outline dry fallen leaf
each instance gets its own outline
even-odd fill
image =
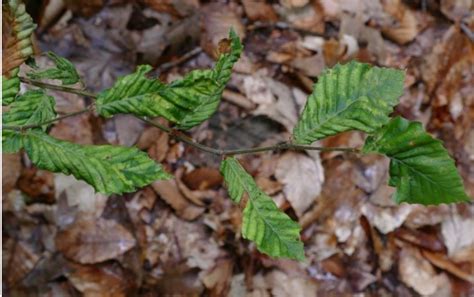
[[[76,207],[79,212],[97,217],[101,216],[108,197],[104,194],[96,193],[93,187],[83,181],[77,179],[71,175],[55,174],[54,182],[56,193],[56,199],[58,200],[63,193],[67,199],[67,207]]]
[[[381,233],[385,234],[389,233],[393,231],[402,225],[412,210],[411,206],[407,204],[403,204],[397,207],[380,207],[370,203],[362,205],[361,212],[367,217],[371,224],[377,228]]]
[[[464,254],[468,254],[469,250],[474,250],[474,208],[471,204],[470,211],[470,216],[462,216],[458,213],[455,213],[448,217],[442,222],[441,227],[441,233],[444,239],[444,242],[448,250],[449,257],[455,260],[462,260]]]
[[[199,8],[199,0],[141,0],[142,3],[143,1],[146,5],[159,12],[163,12],[171,14],[178,17],[182,17],[187,16],[191,14]]]
[[[232,277],[232,272],[234,265],[232,260],[228,259],[221,259],[217,261],[215,267],[205,273],[201,278],[206,288],[210,290],[210,296],[216,296],[214,297],[222,296],[226,296],[227,294]]]
[[[466,272],[461,269],[448,259],[444,253],[436,253],[425,250],[422,250],[422,255],[426,258],[435,266],[441,269],[445,270],[458,277],[474,285],[474,273],[470,274]]]
[[[176,211],[176,214],[186,220],[193,220],[200,216],[205,210],[205,208],[198,206],[194,204],[189,201],[185,197],[180,191],[177,184],[176,180],[166,180],[164,181],[157,181],[152,184],[153,188],[157,194]]]
[[[401,2],[401,0],[396,0],[394,1],[382,1],[384,9],[388,14],[392,16],[395,21],[395,24],[391,24],[383,27],[382,32],[386,35],[391,39],[400,44],[405,44],[411,41],[416,37],[420,30],[419,20],[413,11],[409,9],[406,5]]]
[[[319,159],[315,160],[301,153],[287,152],[280,157],[275,173],[275,176],[284,186],[283,190],[288,200],[298,216],[299,218],[304,213],[315,200],[321,192],[322,184],[324,181],[324,175],[323,168]]]
[[[269,91],[272,96],[265,99],[271,98],[269,102],[261,103],[253,113],[256,115],[265,115],[274,120],[280,123],[287,128],[291,132],[297,121],[298,117],[295,100],[289,87],[285,84],[269,77],[264,77],[263,79],[265,86]],[[249,98],[253,100],[252,97]]]
[[[71,272],[66,274],[67,277],[71,282],[75,288],[88,297],[122,297],[129,296],[129,292],[130,288],[133,284],[130,279],[127,279],[127,276],[119,265],[113,264],[93,265],[80,265],[71,263],[67,266],[70,266]]]
[[[217,57],[218,53],[217,49],[220,41],[228,37],[230,28],[234,29],[238,36],[242,39],[245,37],[245,29],[241,21],[240,17],[236,12],[232,5],[227,5],[219,3],[212,3],[207,5],[201,10],[202,14],[201,19],[202,26],[204,30],[201,40],[201,46],[208,55],[215,57]]]
[[[16,183],[20,175],[21,171],[21,157],[19,152],[15,154],[2,154],[2,191],[3,195],[5,195],[14,189]]]
[[[101,218],[96,218],[89,216],[80,217],[77,221],[58,233],[55,240],[57,249],[61,252],[68,258],[82,264],[90,264],[97,263],[116,258],[129,250],[136,245],[136,241],[132,234],[120,224],[113,220],[108,220]]]
[[[269,296],[282,297],[305,296],[311,297],[312,296],[317,297],[317,285],[315,281],[304,275],[299,275],[297,271],[294,276],[279,270],[273,270],[264,276],[260,274],[256,275],[253,280],[254,289],[257,289],[260,294],[264,294],[263,296]],[[249,296],[262,296],[257,294],[252,294]],[[271,294],[266,294],[267,292],[271,292]],[[255,290],[251,293],[256,293]]]
[[[441,12],[453,21],[458,21],[465,17],[468,17],[473,12],[474,8],[474,2],[471,0],[441,0]]]
[[[255,21],[259,20],[260,21],[266,21],[275,22],[278,18],[271,5],[270,5],[263,0],[243,0],[242,3],[244,7],[246,15],[250,20]]]
[[[399,269],[400,279],[407,285],[412,288],[418,293],[424,296],[434,294],[439,289],[446,285],[446,280],[441,274],[437,274],[430,262],[422,256],[418,249],[408,246],[404,246],[400,253],[400,257],[398,269]]]
[[[429,54],[422,57],[422,62],[420,69],[421,77],[426,84],[427,88],[427,93],[430,94],[436,89],[440,82],[444,80],[446,75],[451,67],[458,61],[465,58],[471,58],[474,54],[474,45],[469,39],[457,26],[453,25],[442,36],[441,40],[437,40]]]
[[[32,271],[38,261],[39,261],[40,257],[33,249],[28,243],[22,241],[10,240],[5,243],[3,248],[8,254],[8,258],[4,259],[5,263],[4,264],[6,268],[4,271],[5,279],[7,286],[14,286],[17,282],[22,280],[30,271]]]
[[[193,170],[190,172],[183,175],[182,180],[190,190],[205,190],[216,187],[222,183],[223,178],[218,169],[207,167],[202,167]]]
[[[35,202],[39,202],[51,204],[55,202],[54,175],[51,171],[41,170],[34,168],[24,168],[20,177],[17,182],[17,186],[20,190],[31,198]]]
[[[314,33],[323,34],[325,26],[322,10],[318,2],[315,1],[311,3],[307,3],[310,1],[304,0],[283,0],[290,5],[286,6],[280,6],[276,7],[278,14],[292,26],[297,29],[305,30]]]

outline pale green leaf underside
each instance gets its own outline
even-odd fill
[[[97,192],[108,194],[120,194],[134,191],[138,188],[145,186],[156,180],[167,179],[172,177],[164,171],[160,164],[155,163],[147,154],[135,148],[106,145],[96,146],[84,146],[64,141],[59,140],[49,136],[41,131],[30,131],[23,134],[23,141],[25,150],[34,165],[41,169],[72,175],[78,179],[83,180],[94,187]]]
[[[313,93],[309,96],[299,121],[294,129],[293,133],[296,143],[309,144],[317,140],[349,130],[359,130],[369,133],[374,131],[389,121],[388,116],[392,111],[403,91],[404,71],[386,68],[373,67],[367,64],[353,61],[344,65],[337,65],[333,68],[325,71],[319,78],[314,87]]]
[[[107,117],[120,113],[130,113],[140,116],[161,116],[177,124],[182,129],[188,129],[199,124],[210,117],[216,110],[224,87],[230,77],[232,67],[240,55],[241,49],[240,41],[233,31],[229,34],[232,38],[232,53],[221,55],[214,70],[193,70],[183,78],[166,85],[155,79],[150,79],[145,76],[152,68],[145,65],[140,66],[135,73],[120,78],[112,88],[99,94],[97,102],[97,112],[101,115]]]
[[[56,79],[61,81],[63,85],[71,85],[76,83],[80,81],[80,78],[77,72],[75,66],[71,62],[64,58],[59,56],[52,52],[48,52],[47,55],[54,63],[56,66],[45,70],[34,71],[27,73],[27,76],[31,78],[36,80],[45,79]]]
[[[244,192],[248,194],[249,198],[243,214],[242,230],[242,234],[244,238],[254,241],[259,251],[267,254],[273,257],[283,257],[300,260],[304,260],[304,251],[303,244],[300,239],[300,226],[277,207],[273,200],[260,189],[258,187],[253,179],[233,156],[224,160],[221,165],[221,173],[223,174],[231,199],[235,202],[239,202]]]
[[[374,152],[386,155],[391,159],[390,166],[390,179],[389,184],[397,189],[394,195],[394,199],[398,203],[404,202],[426,204],[436,204],[469,201],[469,197],[465,194],[463,183],[459,175],[454,162],[440,141],[435,139],[424,130],[421,123],[409,121],[400,117],[393,119],[385,126],[376,131],[374,135],[368,137],[363,149],[365,153]]]
[[[3,113],[2,122],[4,125],[15,126],[36,125],[53,119],[56,117],[54,98],[45,94],[43,90],[36,90],[34,91],[28,91],[17,98],[10,106],[9,111]],[[22,148],[22,144],[20,132],[11,130],[4,129],[2,132],[2,151],[6,153],[11,153],[16,152]],[[43,130],[47,130],[47,125],[43,126]]]

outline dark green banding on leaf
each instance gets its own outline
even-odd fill
[[[9,111],[3,113],[2,121],[3,125],[12,126],[23,126],[40,124],[53,119],[56,117],[54,98],[45,94],[43,90],[36,90],[32,91],[28,91],[17,98],[10,106]],[[6,153],[12,153],[16,152],[22,148],[22,132],[3,129],[2,132],[2,151]],[[45,125],[40,128],[46,131],[48,125]]]
[[[182,79],[175,81],[168,85],[162,83],[155,79],[150,79],[145,76],[153,68],[144,65],[139,67],[135,73],[120,78],[112,88],[99,94],[97,102],[97,112],[101,115],[107,117],[120,113],[130,113],[140,116],[163,117],[177,124],[180,129],[188,129],[201,123],[210,117],[216,111],[223,90],[230,77],[232,67],[239,57],[242,47],[236,33],[231,31],[231,52],[222,54],[213,70],[193,70]]]
[[[80,81],[80,78],[77,72],[75,66],[71,62],[64,58],[59,56],[52,52],[48,52],[47,54],[50,59],[55,63],[55,67],[50,68],[43,70],[35,70],[26,74],[31,79],[39,80],[44,79],[56,79],[61,81],[63,85],[71,85],[76,83]]]
[[[296,143],[309,144],[317,140],[349,130],[359,130],[369,133],[374,131],[389,121],[389,115],[392,111],[403,91],[404,72],[400,70],[376,67],[354,61],[344,65],[337,65],[333,68],[326,70],[319,78],[314,87],[313,93],[309,96],[301,116],[293,132]]]
[[[242,195],[247,192],[249,198],[243,213],[242,234],[244,238],[254,241],[259,251],[274,257],[282,257],[299,260],[304,260],[304,248],[299,233],[301,229],[299,225],[277,207],[273,200],[258,187],[253,179],[244,169],[234,157],[228,157],[221,163],[221,170],[231,198],[236,203],[240,202]]]
[[[421,123],[409,121],[400,117],[396,117],[383,127],[367,138],[363,150],[366,154],[373,152],[386,155],[391,159],[390,166],[390,177],[389,184],[397,189],[394,195],[394,199],[398,203],[404,202],[426,204],[424,205],[470,201],[469,197],[465,194],[463,183],[454,162],[440,141],[425,132]]]
[[[135,148],[106,145],[96,146],[84,146],[56,139],[40,131],[30,131],[24,133],[23,140],[25,150],[34,165],[41,169],[72,175],[78,179],[83,180],[94,187],[97,192],[108,194],[119,194],[132,192],[157,180],[171,178],[169,174],[164,171],[160,164],[155,163],[147,154]]]

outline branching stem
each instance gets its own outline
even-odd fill
[[[87,91],[71,87],[65,86],[56,85],[42,82],[37,80],[33,80],[29,78],[25,77],[19,77],[21,82],[35,86],[39,87],[58,91],[63,92],[75,94],[93,98],[97,98],[96,94],[91,93]]]
[[[213,148],[195,141],[190,137],[178,130],[173,129],[161,124],[155,122],[144,117],[134,116],[152,126],[157,128],[167,133],[175,139],[205,152],[220,156],[226,156],[259,153],[268,151],[291,150],[316,150],[325,152],[338,151],[352,153],[358,153],[361,151],[357,148],[343,147],[319,147],[307,145],[294,144],[289,142],[280,143],[272,146],[268,146],[252,148],[234,149],[226,150]],[[90,93],[86,91],[74,88],[49,84],[23,77],[19,79],[24,83],[48,89],[81,95],[93,98],[97,98],[96,94]],[[91,104],[86,108],[82,110],[64,115],[42,123],[33,125],[17,126],[10,126],[2,125],[3,129],[22,131],[28,129],[37,128],[70,117],[93,111],[95,104]]]

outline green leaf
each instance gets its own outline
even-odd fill
[[[147,154],[135,148],[106,145],[96,146],[84,146],[56,139],[41,131],[34,131],[30,130],[25,132],[23,141],[25,150],[31,160],[38,168],[55,172],[59,172],[69,175],[71,174],[77,178],[85,181],[94,187],[96,191],[107,194],[120,194],[134,191],[138,188],[145,186],[156,180],[170,178],[171,176],[163,170],[160,164],[155,163]]]
[[[284,257],[299,260],[304,260],[304,251],[303,244],[300,239],[300,226],[287,215],[279,209],[272,199],[267,195],[258,187],[253,179],[233,156],[224,160],[221,165],[221,170],[228,188],[229,195],[234,202],[240,202],[242,195],[246,192],[249,198],[243,214],[242,233],[244,238],[254,241],[259,251],[267,254],[273,257]]]
[[[178,128],[186,130],[199,124],[208,119],[216,110],[220,102],[220,99],[227,83],[231,77],[233,65],[237,62],[243,49],[242,45],[238,36],[232,28],[229,33],[230,45],[230,52],[221,54],[213,70],[196,70],[202,73],[203,77],[210,77],[211,80],[216,82],[209,91],[207,96],[203,96],[198,106],[192,110],[192,112],[186,114],[182,121],[178,124]]]
[[[349,130],[359,130],[369,133],[374,131],[389,121],[389,115],[392,111],[403,91],[404,72],[400,70],[375,67],[354,61],[344,65],[337,65],[333,68],[325,71],[314,86],[314,91],[309,97],[299,121],[293,131],[294,137],[297,143],[309,144],[317,140]]]
[[[71,85],[76,83],[80,81],[80,77],[77,72],[75,66],[71,62],[64,58],[59,56],[52,52],[48,52],[47,54],[50,59],[55,63],[55,67],[40,71],[34,71],[26,74],[32,79],[38,80],[45,79],[56,79],[61,81],[63,85]]]
[[[374,152],[386,155],[391,159],[390,166],[390,177],[389,184],[397,189],[394,195],[394,199],[398,203],[404,202],[426,204],[436,204],[466,201],[470,200],[464,191],[464,187],[453,160],[443,146],[440,140],[435,139],[424,130],[421,123],[409,121],[400,117],[396,117],[383,127],[367,138],[363,150],[366,153]]]
[[[232,46],[231,53],[222,55],[214,70],[193,70],[183,78],[166,85],[155,79],[149,79],[144,75],[151,71],[151,66],[143,65],[139,67],[135,73],[120,78],[112,88],[99,94],[97,102],[97,112],[101,115],[107,117],[120,113],[130,113],[140,116],[160,116],[178,124],[181,129],[188,129],[199,124],[211,116],[216,109],[226,82],[229,80],[232,66],[240,55],[241,47],[238,37],[231,30]]]
[[[20,89],[20,80],[17,75],[17,74],[14,75],[10,77],[12,78],[7,78],[6,76],[2,75],[2,105],[7,105],[11,104],[14,100]]]
[[[28,91],[16,99],[10,106],[9,111],[3,113],[2,124],[9,126],[16,126],[35,125],[46,122],[55,118],[56,116],[54,98],[45,94],[43,90],[36,90],[32,91]],[[22,148],[22,134],[18,131],[3,129],[2,132],[2,151],[10,153],[16,152]],[[45,125],[41,128],[45,131],[47,129],[48,125]]]

